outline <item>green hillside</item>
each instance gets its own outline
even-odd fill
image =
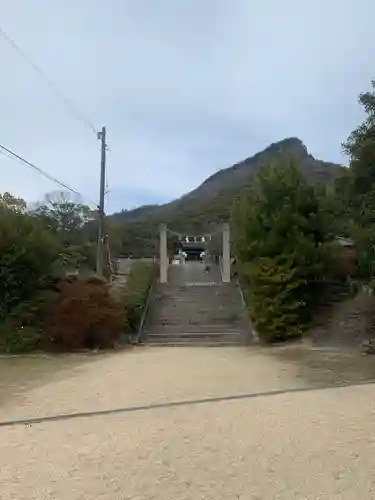
[[[143,256],[155,254],[157,243],[158,225],[165,222],[172,230],[189,233],[208,232],[219,223],[229,220],[232,204],[251,184],[253,177],[263,165],[278,165],[280,159],[285,157],[297,160],[308,181],[312,183],[330,183],[339,175],[343,168],[339,165],[322,161],[314,158],[308,151],[302,141],[296,138],[288,138],[271,145],[264,150],[251,157],[228,168],[218,171],[203,182],[199,187],[183,196],[167,204],[143,206],[131,211],[124,211],[109,216],[109,223],[112,229],[111,234],[111,241],[114,253],[129,254],[136,256]]]

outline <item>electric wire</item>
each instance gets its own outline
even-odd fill
[[[97,135],[99,130],[95,127],[86,115],[78,109],[78,107],[67,97],[63,93],[37,64],[30,58],[10,36],[9,36],[0,25],[0,36],[23,58],[39,75],[55,94],[58,97],[63,101],[65,105],[80,121],[84,123]]]
[[[91,200],[89,200],[78,191],[70,186],[66,183],[54,177],[35,165],[35,164],[27,160],[4,146],[4,145],[0,144],[0,148],[4,151],[5,156],[9,157],[27,166],[46,178],[51,181],[59,185],[65,189],[78,196],[83,199],[86,199],[89,203],[93,205],[97,208],[99,204]]]

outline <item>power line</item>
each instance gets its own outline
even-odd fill
[[[16,50],[21,57],[35,70],[44,81],[51,89],[64,103],[69,109],[78,119],[84,123],[97,135],[98,131],[96,128],[84,113],[82,113],[72,101],[64,95],[64,94],[44,72],[17,44],[0,26],[0,34],[4,40],[8,42],[12,48]]]
[[[67,184],[52,176],[38,167],[34,164],[28,161],[19,155],[15,153],[11,150],[0,144],[0,148],[5,151],[6,155],[13,159],[15,159],[21,162],[40,174],[49,180],[59,185],[65,189],[80,197],[80,198],[84,198],[84,196],[76,190]],[[98,207],[98,204],[90,200],[86,200],[97,207]]]

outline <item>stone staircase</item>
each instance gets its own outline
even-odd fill
[[[166,284],[159,284],[152,296],[144,330],[143,337],[148,344],[169,345],[208,345],[217,346],[243,344],[250,340],[250,334],[246,311],[243,304],[240,291],[235,283],[223,283],[218,279],[220,275],[215,268],[209,273],[203,274],[202,267],[195,266],[188,267],[182,266],[177,270],[172,268],[170,283]],[[191,282],[186,279],[194,276],[197,281]]]

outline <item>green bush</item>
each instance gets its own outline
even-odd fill
[[[123,302],[128,323],[132,333],[136,333],[138,330],[146,304],[150,289],[156,277],[156,268],[155,264],[143,263],[136,263],[133,267],[128,278],[123,295]]]
[[[262,340],[268,343],[289,340],[297,337],[302,334],[301,314],[306,305],[303,295],[304,281],[298,278],[296,270],[287,262],[277,262],[264,258],[259,258],[245,266],[244,272],[248,287],[247,297],[253,323]]]
[[[40,290],[27,300],[16,306],[0,324],[0,352],[11,353],[23,353],[43,349],[44,343],[44,330],[45,318],[51,305],[56,298],[56,293],[52,290]]]
[[[285,341],[300,336],[310,320],[314,296],[318,294],[330,261],[330,252],[326,240],[330,222],[320,207],[314,188],[306,184],[297,165],[287,162],[275,168],[264,168],[255,178],[251,190],[242,201],[234,214],[235,230],[235,250],[239,262],[240,278],[244,287],[251,317],[261,339],[267,342]]]
[[[60,247],[48,231],[44,229],[38,219],[30,215],[11,210],[0,204],[0,320],[6,318],[10,311],[33,296],[36,290],[40,290],[57,270],[58,258]]]
[[[52,347],[61,350],[69,350],[93,346],[104,347],[111,345],[123,330],[127,331],[128,327],[124,313],[123,306],[111,297],[108,285],[98,278],[68,282],[66,276],[68,269],[83,265],[88,269],[92,267],[95,246],[83,230],[91,214],[87,207],[69,201],[61,192],[58,198],[46,196],[48,204],[41,206],[32,212],[26,210],[26,203],[6,193],[0,196],[0,350],[7,352],[23,352],[41,348]]]
[[[0,352],[11,353],[21,353],[39,350],[63,352],[85,349],[113,347],[120,337],[129,333],[129,327],[123,305],[111,295],[108,284],[103,279],[93,276],[83,279],[67,279],[50,281],[49,288],[37,291],[32,297],[16,306],[0,324]]]

